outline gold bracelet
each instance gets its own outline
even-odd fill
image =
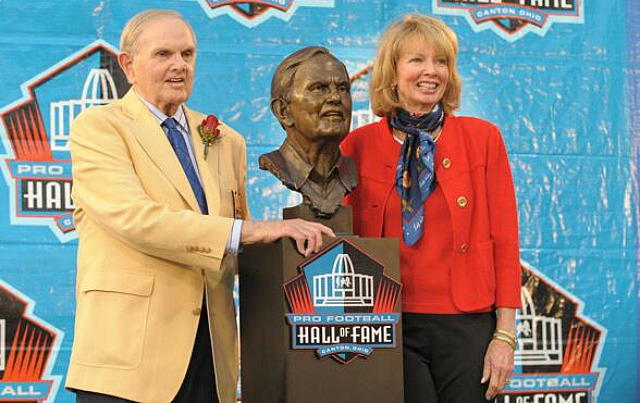
[[[517,349],[517,343],[515,342],[511,339],[501,334],[494,334],[493,337],[493,339],[498,340],[504,342],[510,346],[514,351]]]
[[[493,335],[498,334],[502,335],[508,338],[517,346],[518,342],[517,337],[513,334],[509,332],[504,330],[496,329]]]
[[[512,337],[510,338],[515,339],[516,337],[516,335],[510,332],[508,332],[505,330],[500,329],[496,329],[494,333],[498,333],[503,334],[508,337]]]

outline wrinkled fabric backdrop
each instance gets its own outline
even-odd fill
[[[459,68],[464,80],[461,115],[479,116],[500,126],[509,152],[518,197],[523,281],[523,308],[519,324],[520,345],[515,376],[501,402],[636,402],[638,392],[638,169],[640,145],[640,8],[637,0],[604,1],[590,0],[433,0],[411,1],[352,0],[275,0],[247,2],[203,0],[89,0],[51,1],[0,0],[0,171],[0,400],[71,402],[74,396],[62,388],[73,338],[76,236],[70,214],[74,205],[69,197],[71,169],[66,138],[70,122],[85,106],[105,103],[122,96],[128,87],[115,62],[121,28],[132,15],[146,8],[178,9],[192,25],[199,41],[196,78],[190,107],[217,116],[246,136],[248,151],[248,187],[251,212],[255,219],[277,219],[283,206],[296,204],[300,199],[258,168],[258,156],[278,147],[285,136],[269,109],[270,79],[282,57],[305,45],[325,45],[345,62],[353,79],[354,127],[370,122],[367,88],[376,41],[389,22],[404,13],[414,11],[438,15],[457,32],[460,43]]]

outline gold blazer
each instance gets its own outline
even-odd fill
[[[238,357],[235,312],[232,291],[236,262],[225,250],[234,217],[249,219],[246,197],[246,152],[244,139],[228,126],[222,125],[220,138],[210,145],[207,161],[196,129],[205,115],[184,108],[192,135],[192,143],[210,215],[202,215],[185,174],[160,125],[132,90],[125,97],[106,106],[90,108],[77,117],[72,127],[70,145],[73,168],[73,197],[76,207],[74,218],[79,237],[77,268],[77,304],[74,342],[65,387],[103,393],[141,402],[169,402],[176,394],[184,378],[192,351],[204,292],[206,292],[217,385],[220,401],[226,403],[235,402]]]

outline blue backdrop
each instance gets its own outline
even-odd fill
[[[258,156],[279,146],[285,136],[269,109],[269,84],[276,66],[285,55],[305,45],[325,45],[344,61],[355,80],[353,86],[354,108],[361,124],[372,118],[368,110],[368,72],[378,37],[390,21],[409,11],[438,15],[457,32],[460,43],[459,69],[464,79],[462,114],[491,120],[501,128],[510,156],[518,197],[525,309],[521,316],[520,336],[531,343],[519,351],[517,372],[504,402],[565,401],[636,402],[638,391],[638,170],[640,143],[640,13],[637,1],[535,0],[488,2],[461,0],[384,1],[380,0],[286,0],[252,1],[178,0],[95,0],[43,1],[0,0],[0,117],[0,309],[0,402],[18,398],[66,402],[73,397],[62,388],[73,337],[76,235],[68,218],[73,206],[68,196],[70,170],[66,137],[69,123],[82,108],[124,95],[125,84],[114,60],[122,27],[133,14],[148,8],[178,9],[191,23],[199,40],[196,79],[190,107],[219,117],[245,136],[248,148],[248,185],[251,213],[257,219],[277,219],[283,206],[296,204],[299,197],[283,188],[271,175],[257,170]],[[546,326],[559,331],[556,340],[541,330]]]

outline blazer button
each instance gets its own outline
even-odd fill
[[[194,314],[192,315],[199,316],[201,313],[201,308],[199,307],[195,308],[194,308],[192,312]]]
[[[463,196],[459,196],[461,197],[458,197],[456,202],[458,206],[462,208],[466,207],[468,203],[467,199]]]
[[[449,169],[451,166],[451,160],[448,158],[444,158],[442,162],[442,164],[445,169]]]
[[[462,243],[464,244],[461,244],[459,250],[461,251],[459,252],[463,254],[467,253],[468,249],[468,244],[466,243]]]

